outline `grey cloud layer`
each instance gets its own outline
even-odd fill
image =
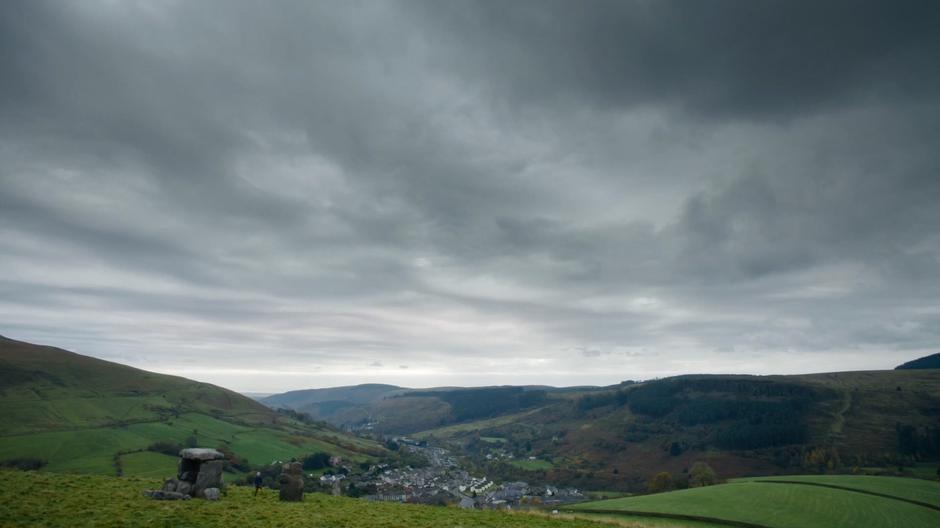
[[[470,82],[482,74],[485,82],[511,92],[514,100],[548,99],[551,103],[593,104],[606,108],[662,102],[679,106],[684,111],[706,116],[783,118],[858,102],[865,98],[932,97],[937,90],[940,76],[933,65],[940,52],[940,42],[934,29],[940,15],[934,2],[835,1],[818,3],[779,0],[698,2],[601,0],[585,3],[533,0],[502,4],[482,2],[426,2],[426,11],[436,36],[453,46],[452,62],[467,64]]]
[[[176,373],[224,361],[226,369],[207,369],[203,378],[243,389],[269,390],[376,380],[421,385],[517,382],[589,383],[703,370],[776,372],[883,367],[940,344],[940,186],[938,145],[938,11],[931,2],[880,3],[718,2],[308,3],[70,3],[22,1],[0,5],[0,252],[2,332]]]

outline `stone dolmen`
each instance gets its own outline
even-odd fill
[[[205,448],[188,448],[180,451],[180,459],[177,478],[168,479],[161,490],[146,490],[143,495],[160,500],[185,500],[193,497],[211,500],[218,500],[222,484],[222,475],[224,464],[224,455],[215,449]]]

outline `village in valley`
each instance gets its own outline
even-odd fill
[[[454,504],[466,509],[514,509],[568,504],[584,500],[584,495],[577,489],[530,485],[526,481],[497,482],[484,476],[474,476],[461,467],[457,459],[446,449],[403,437],[397,437],[393,439],[406,453],[427,461],[427,465],[423,467],[406,466],[395,468],[386,463],[374,464],[361,474],[348,474],[349,468],[342,465],[342,461],[334,460],[343,472],[322,475],[319,479],[321,488],[328,488],[335,494],[345,493],[374,501],[401,502],[442,505]]]

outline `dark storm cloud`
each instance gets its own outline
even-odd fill
[[[940,187],[937,8],[930,2],[521,2],[153,3],[16,1],[0,4],[0,312],[5,333],[176,373],[205,367],[204,378],[245,389],[264,390],[371,381],[416,385],[515,382],[591,384],[694,370],[770,372],[883,367],[939,345]],[[224,357],[226,370],[207,367]]]
[[[569,2],[558,0],[502,3],[478,2],[426,2],[425,10],[438,37],[452,46],[452,62],[465,67],[469,83],[479,79],[508,91],[513,102],[547,99],[547,104],[593,104],[603,107],[670,103],[697,114],[737,117],[782,117],[840,107],[868,98],[932,98],[940,86],[940,73],[934,65],[940,57],[940,40],[935,29],[940,19],[940,9],[935,2],[838,1],[818,3],[779,0],[696,2],[674,1],[615,1]]]

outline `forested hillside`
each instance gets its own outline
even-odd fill
[[[872,466],[909,466],[940,458],[940,372],[919,370],[836,373],[798,376],[684,376],[549,399],[533,411],[424,431],[415,436],[445,445],[460,446],[489,473],[511,478],[567,483],[589,489],[645,489],[650,476],[663,470],[675,475],[685,475],[694,461],[707,460],[722,477]]]
[[[545,405],[564,397],[571,390],[539,386],[511,386],[499,387],[410,389],[389,385],[366,384],[357,386],[295,391],[270,396],[261,400],[266,405],[276,408],[286,408],[308,414],[313,418],[326,421],[338,427],[392,434],[408,434],[430,428],[456,424],[513,413]],[[593,390],[582,388],[577,390]]]

